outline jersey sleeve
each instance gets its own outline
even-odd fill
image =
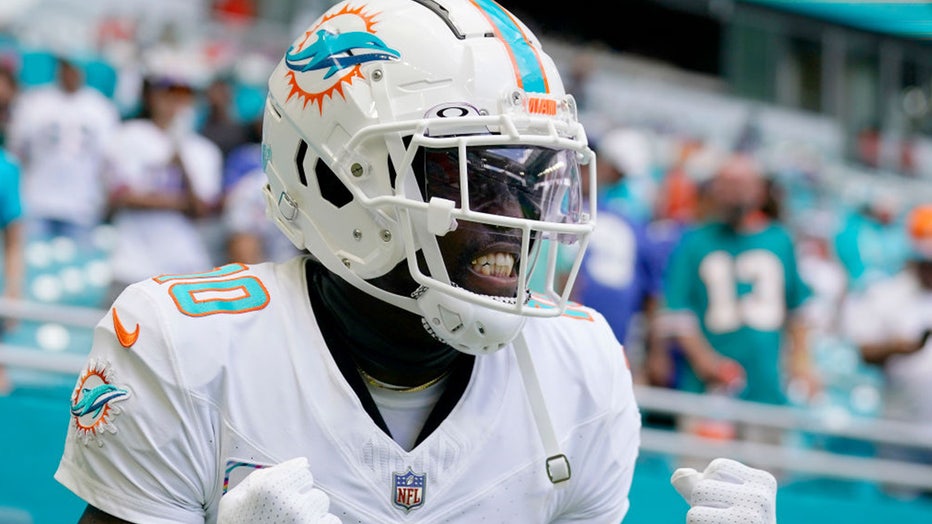
[[[216,462],[212,446],[217,442],[215,411],[193,396],[183,381],[167,320],[142,282],[126,289],[95,329],[93,345],[86,367],[79,377],[70,401],[71,413],[64,452],[54,478],[81,498],[104,512],[129,521],[159,524],[204,522],[204,507],[215,482]]]
[[[574,336],[584,347],[591,348],[596,354],[589,357],[587,380],[591,383],[593,396],[602,414],[590,423],[578,428],[577,438],[588,437],[592,443],[585,453],[571,457],[572,477],[567,487],[574,503],[552,523],[589,522],[617,523],[622,521],[630,506],[629,498],[640,442],[641,417],[634,394],[632,374],[622,346],[600,313],[590,310],[593,319],[590,337]]]

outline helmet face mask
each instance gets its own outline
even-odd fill
[[[445,268],[452,284],[482,295],[525,300],[524,287],[518,285],[520,275],[529,280],[541,242],[548,232],[534,227],[540,221],[577,224],[581,215],[581,196],[579,170],[573,152],[536,146],[516,145],[498,145],[455,148],[423,148],[423,169],[417,169],[417,156],[415,172],[423,171],[425,200],[442,199],[451,202],[458,217],[455,229],[437,238]],[[531,229],[521,229],[515,221],[529,221]],[[529,238],[527,250],[521,249],[524,234]],[[464,156],[464,166],[459,160]]]
[[[586,175],[594,185],[594,156],[576,116],[572,97],[565,94],[554,64],[525,27],[489,1],[441,0],[442,14],[410,0],[372,0],[366,4],[340,3],[329,10],[298,39],[272,74],[263,130],[264,163],[270,183],[266,194],[271,218],[299,248],[305,248],[329,269],[371,295],[423,317],[427,329],[455,348],[471,353],[487,353],[503,347],[520,331],[526,316],[552,316],[561,314],[595,219],[583,211],[580,177]],[[535,260],[544,239],[555,242],[581,242],[566,288],[553,290],[540,300],[528,300],[527,289],[532,270],[554,274],[555,259]],[[519,42],[501,39],[510,32],[505,23],[524,39]],[[594,210],[595,191],[590,191],[589,210]],[[536,64],[524,64],[528,57],[536,57]],[[408,275],[397,276],[406,265]]]

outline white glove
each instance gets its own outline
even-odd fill
[[[708,465],[704,472],[700,473],[691,468],[679,468],[672,474],[671,483],[692,508],[687,512],[686,524],[776,524],[776,505],[777,483],[773,475],[766,471],[752,468],[733,460],[718,457]]]
[[[221,498],[218,511],[218,524],[340,524],[340,520],[329,512],[329,497],[321,490],[313,487],[314,480],[306,457],[299,457],[265,468],[253,472]]]

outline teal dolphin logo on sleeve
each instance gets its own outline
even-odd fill
[[[128,391],[109,384],[102,384],[92,388],[82,388],[82,394],[80,399],[72,405],[71,412],[74,416],[79,417],[90,415],[97,418],[106,405],[112,401],[118,400],[128,395]]]
[[[104,432],[115,433],[117,430],[113,423],[113,418],[122,412],[115,404],[130,397],[129,387],[115,385],[113,369],[109,362],[92,359],[80,376],[71,398],[70,409],[75,437],[87,444],[92,441],[103,446],[101,438]]]

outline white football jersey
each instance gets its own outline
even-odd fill
[[[409,453],[376,426],[338,368],[326,346],[308,297],[302,256],[283,263],[231,264],[200,275],[161,276],[128,287],[96,328],[91,354],[71,399],[72,413],[65,450],[55,477],[89,504],[125,520],[158,524],[215,522],[220,497],[255,469],[301,456],[308,457],[316,485],[330,496],[332,512],[345,523],[438,522],[471,523],[621,522],[629,506],[628,495],[639,444],[640,418],[625,357],[609,326],[598,313],[584,308],[572,309],[559,318],[530,318],[524,330],[560,446],[570,460],[572,478],[552,484],[545,471],[545,455],[512,348],[477,358],[463,396],[442,423]]]

